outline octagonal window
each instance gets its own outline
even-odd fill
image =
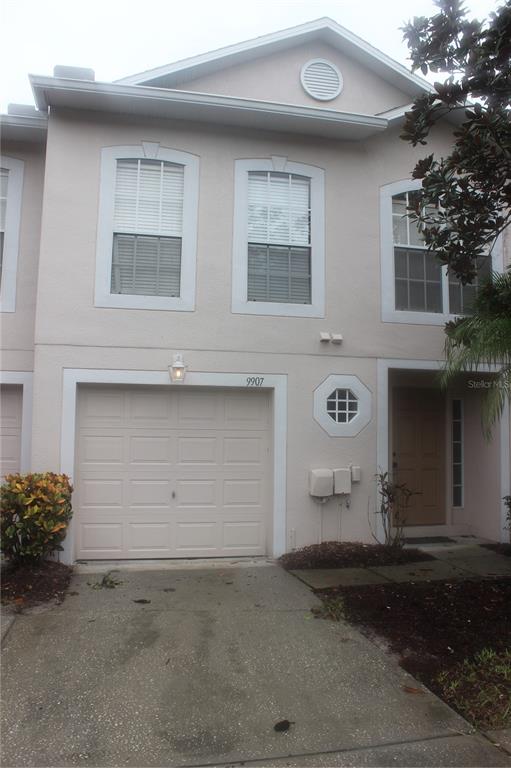
[[[350,422],[358,413],[358,399],[354,394],[351,389],[339,388],[333,391],[328,397],[326,407],[327,413],[334,422],[342,424]]]

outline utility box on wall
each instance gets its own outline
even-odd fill
[[[309,471],[309,492],[311,496],[322,498],[328,497],[333,495],[333,469],[322,468],[324,469],[315,469]]]
[[[334,484],[334,494],[342,494],[346,495],[351,494],[351,470],[348,466],[347,468],[338,468],[333,470]]]

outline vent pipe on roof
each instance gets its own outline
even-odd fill
[[[88,68],[60,65],[55,65],[53,73],[54,77],[69,79],[93,81],[95,80],[95,73],[93,69]]]

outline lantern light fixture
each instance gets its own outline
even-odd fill
[[[179,353],[173,354],[173,361],[171,366],[169,366],[169,370],[171,381],[174,383],[182,383],[184,380],[186,372],[186,367],[183,361],[183,356]]]

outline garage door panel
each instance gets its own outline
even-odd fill
[[[215,436],[196,436],[180,437],[176,437],[177,443],[177,461],[179,465],[214,464],[218,463],[219,445],[219,439]]]
[[[261,521],[256,520],[252,521],[224,521],[222,528],[223,546],[224,549],[234,549],[247,548],[252,549],[259,548],[263,548],[264,543],[263,538],[263,527]]]
[[[82,523],[79,528],[79,543],[82,556],[87,551],[92,558],[98,552],[103,558],[106,552],[117,555],[121,554],[123,550],[123,522],[116,523],[112,522],[105,523],[97,522],[91,522],[89,523]]]
[[[224,401],[224,420],[226,429],[255,429],[260,430],[262,426],[269,427],[269,422],[270,414],[267,396],[263,393],[255,391],[249,398],[245,392],[233,392],[231,396]]]
[[[127,426],[137,429],[146,427],[151,428],[171,428],[173,425],[173,414],[172,403],[167,390],[163,389],[158,389],[153,392],[146,390],[142,390],[134,391],[129,394],[127,402]]]
[[[176,486],[176,504],[177,510],[186,507],[211,507],[216,509],[218,502],[218,483],[216,479],[192,479],[182,479],[177,481]]]
[[[143,552],[147,556],[162,556],[164,552],[166,555],[171,551],[172,531],[172,525],[168,522],[127,522],[126,527],[127,547],[130,552]]]
[[[123,434],[82,434],[80,438],[79,450],[84,465],[122,465],[125,460],[125,438]]]
[[[160,464],[169,465],[175,462],[172,440],[170,436],[152,435],[134,435],[128,438],[128,450],[129,462],[132,464]]]
[[[217,521],[198,520],[196,521],[177,522],[176,527],[176,549],[182,552],[185,550],[191,551],[196,550],[208,551],[209,553],[214,552],[220,548],[220,540],[219,525]]]
[[[121,508],[123,504],[123,483],[122,479],[116,479],[95,478],[82,480],[80,491],[80,503],[85,507],[97,507],[116,506]]]
[[[90,386],[79,392],[78,403],[77,462],[75,505],[79,522],[77,552],[78,558],[131,558],[254,555],[265,553],[266,521],[269,510],[270,445],[269,406],[266,393],[158,388],[123,387],[120,394],[106,388]],[[122,422],[113,427],[106,405],[109,401],[117,406],[116,417],[122,411]]]
[[[223,502],[226,507],[254,505],[261,506],[263,499],[262,481],[259,479],[250,479],[230,480],[224,480],[223,487]]]
[[[206,429],[216,427],[221,418],[220,404],[217,398],[212,397],[210,391],[198,392],[190,392],[182,391],[177,394],[177,427]]]
[[[169,480],[145,479],[137,479],[135,480],[129,480],[127,490],[130,507],[141,506],[145,508],[150,508],[154,506],[169,508],[171,499],[171,485]]]
[[[17,473],[19,470],[21,447],[21,437],[20,433],[13,430],[11,434],[2,434],[0,437],[0,456],[1,476]]]
[[[84,390],[82,394],[80,403],[81,407],[81,424],[83,428],[89,428],[97,426],[104,428],[111,426],[115,427],[125,422],[125,396],[124,392],[113,389],[109,389],[101,392],[95,392]]]
[[[17,385],[1,385],[0,390],[0,477],[2,478],[6,475],[20,472],[21,440],[22,414],[22,387]]]
[[[227,465],[252,464],[260,465],[263,461],[264,445],[264,441],[263,436],[255,436],[253,437],[225,437],[223,441],[223,463]]]

